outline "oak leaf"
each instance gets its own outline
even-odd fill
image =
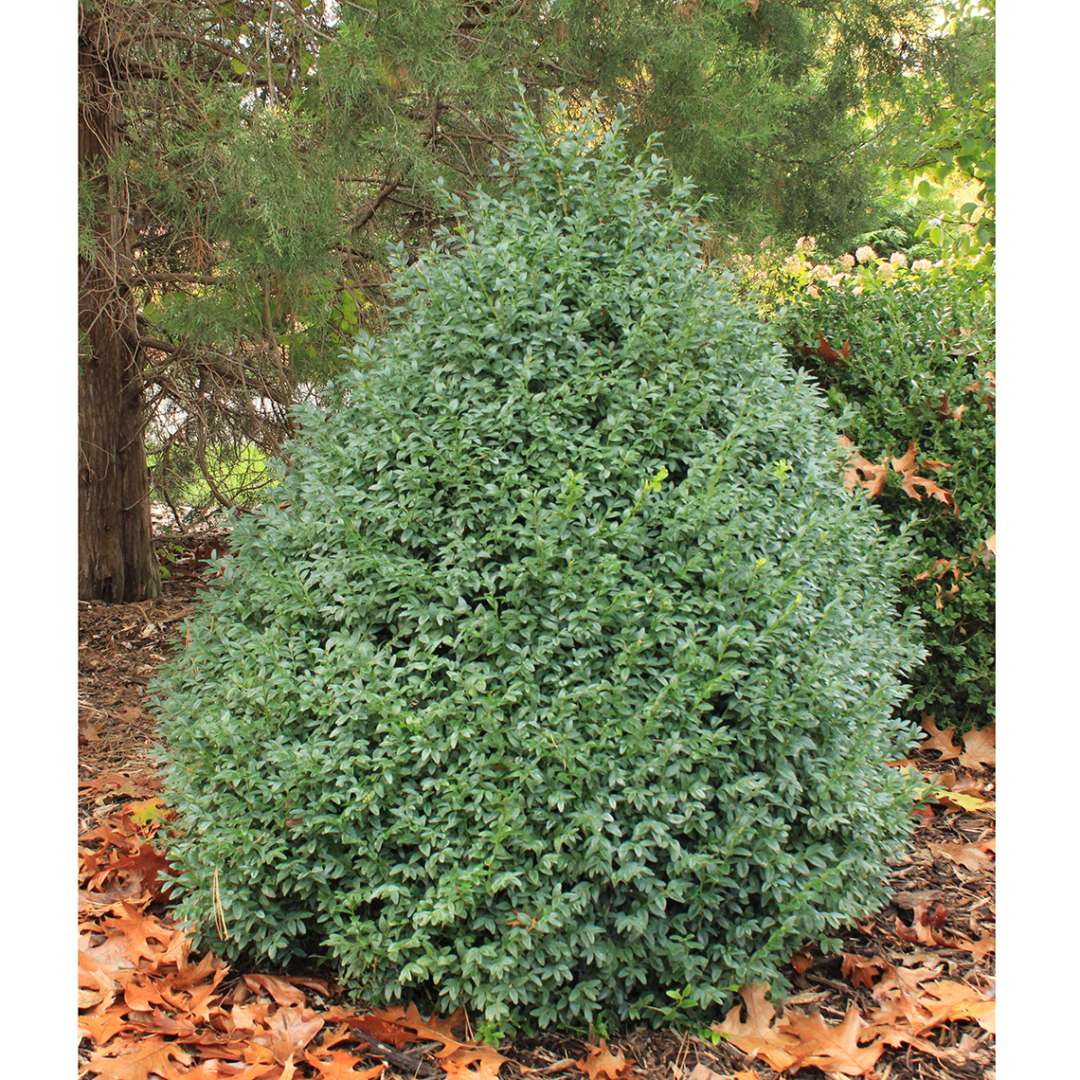
[[[256,1002],[249,1005],[243,1004],[234,1004],[229,1014],[229,1021],[232,1031],[254,1031],[266,1022],[268,1007],[260,1003]]]
[[[823,333],[819,333],[819,342],[816,352],[825,360],[833,363],[844,364],[850,354],[850,340],[845,340],[840,350],[837,350],[829,344]]]
[[[980,844],[938,843],[930,842],[928,846],[933,853],[942,857],[973,872],[982,872],[990,869],[994,863]]]
[[[376,1080],[386,1068],[385,1063],[360,1071],[353,1070],[353,1066],[360,1063],[362,1059],[344,1051],[332,1051],[326,1057],[327,1051],[320,1049],[318,1057],[310,1053],[305,1053],[305,1059],[316,1071],[318,1076],[324,1080]]]
[[[160,987],[151,982],[140,979],[134,979],[126,984],[124,988],[124,999],[127,1006],[134,1011],[143,1012],[150,1012],[155,1005],[165,1004]]]
[[[902,490],[910,497],[918,501],[922,501],[922,495],[918,494],[918,489],[924,491],[928,496],[941,502],[947,506],[952,506],[955,513],[955,505],[953,501],[951,492],[942,487],[928,477],[917,475],[914,471],[902,472]]]
[[[416,1034],[391,1021],[375,1015],[358,1016],[346,1011],[332,1010],[326,1014],[329,1019],[343,1021],[348,1027],[399,1049],[419,1040]]]
[[[928,996],[923,997],[919,1003],[929,1012],[931,1018],[927,1027],[936,1026],[949,1020],[966,1019],[974,1020],[988,1032],[995,1033],[995,1020],[996,1002],[991,998],[986,998],[965,984],[952,980],[942,980],[926,984],[925,989]]]
[[[114,1007],[80,1015],[78,1024],[80,1036],[90,1038],[96,1046],[107,1044],[112,1037],[130,1026],[124,1015],[124,1007]]]
[[[127,901],[139,906],[151,900],[151,894],[145,889],[140,875],[131,871],[118,874],[113,884],[106,888],[95,891],[79,889],[79,914],[90,912],[105,913],[106,908],[110,913],[119,913],[122,909],[122,902]]]
[[[154,899],[161,899],[164,894],[164,885],[160,878],[161,873],[169,869],[169,865],[164,855],[149,843],[140,843],[130,854],[124,855],[110,864],[105,875],[106,880],[113,875],[124,871],[137,874],[145,890],[149,891]]]
[[[270,1037],[269,1046],[276,1060],[284,1065],[287,1060],[293,1058],[309,1044],[323,1027],[325,1022],[321,1017],[315,1016],[299,1006],[280,1007],[269,1020],[267,1025]],[[255,1041],[264,1041],[262,1036]]]
[[[91,945],[91,935],[82,935],[80,939],[80,971],[103,971],[113,976],[135,969],[136,963],[131,957],[124,941],[121,937],[107,937],[100,945]]]
[[[176,1038],[183,1042],[195,1041],[204,1044],[208,1041],[216,1042],[216,1036],[197,1036],[198,1027],[191,1018],[179,1017],[156,1009],[146,1013],[133,1012],[131,1019],[132,1024],[140,1031]]]
[[[909,472],[914,469],[917,450],[915,441],[910,441],[907,450],[902,457],[898,458],[895,457],[891,459],[891,463],[893,470],[901,474]]]
[[[849,451],[844,474],[844,486],[849,493],[853,493],[856,486],[862,486],[867,492],[868,497],[876,497],[884,488],[888,467],[886,463],[876,464],[857,453],[851,440],[842,434],[838,440],[842,447]]]
[[[613,1053],[607,1046],[606,1040],[601,1039],[599,1046],[593,1046],[587,1047],[588,1052],[585,1058],[576,1062],[577,1066],[593,1080],[597,1080],[601,1077],[605,1077],[609,1080],[616,1080],[632,1067],[633,1062],[625,1057],[621,1050],[617,1050]]]
[[[887,961],[879,957],[868,958],[854,954],[843,954],[841,968],[843,976],[856,988],[861,986],[869,990],[873,985],[875,980],[890,966]]]
[[[811,968],[813,961],[812,953],[806,949],[802,949],[793,955],[790,962],[793,969],[799,974],[803,974]]]
[[[871,1071],[884,1050],[884,1042],[877,1037],[866,1045],[860,1045],[859,1040],[863,1032],[864,1024],[857,1006],[851,1005],[840,1025],[829,1026],[818,1013],[809,1014],[793,1013],[785,1014],[784,1025],[787,1032],[799,1040],[798,1062],[800,1067],[814,1066],[828,1073],[837,1073],[847,1076],[865,1076]]]
[[[217,988],[227,972],[228,968],[220,968],[215,974],[211,982],[207,984],[193,988],[190,992],[189,999],[185,1007],[187,1012],[198,1019],[205,1021],[210,1020],[210,1012],[214,1006],[210,1003],[217,996]]]
[[[417,1039],[438,1041],[444,1044],[443,1049],[435,1055],[440,1058],[448,1057],[465,1045],[455,1034],[456,1029],[462,1026],[464,1021],[464,1012],[459,1010],[446,1019],[440,1020],[434,1013],[425,1021],[414,1004],[410,1003],[407,1007],[393,1006],[375,1011],[372,1016],[376,1019],[414,1032]]]
[[[970,952],[974,955],[977,960],[981,960],[986,955],[991,952],[996,952],[996,937],[992,934],[986,934],[974,941],[964,941],[959,943],[958,947]]]
[[[995,727],[992,725],[985,728],[971,730],[963,736],[964,752],[960,757],[960,765],[975,770],[987,766],[993,767],[996,763],[995,736]]]
[[[222,971],[221,979],[230,969],[211,953],[207,953],[195,964],[187,963],[185,953],[183,962],[177,962],[177,971],[170,979],[170,986],[174,989],[188,989],[203,984],[206,979],[214,977],[217,971]],[[171,954],[174,950],[170,947],[166,954]]]
[[[920,1002],[922,995],[921,985],[939,977],[940,973],[937,967],[909,968],[888,964],[885,976],[872,992],[875,1000],[879,1002],[879,1008],[870,1018],[872,1025],[892,1028],[900,1021],[917,1032],[923,1030],[928,1016]],[[889,1045],[899,1045],[891,1040]]]
[[[105,919],[102,924],[103,930],[111,935],[115,931],[122,935],[125,947],[130,958],[136,962],[142,959],[155,959],[171,941],[178,931],[162,925],[157,919],[139,912],[125,901],[122,915]],[[157,942],[156,946],[151,946],[150,941]]]
[[[280,977],[267,975],[244,975],[243,981],[247,988],[254,992],[265,991],[280,1006],[302,1006],[306,1004],[306,995],[291,981]]]
[[[930,778],[932,783],[953,792],[982,798],[987,784],[969,775],[959,775],[951,770]]]
[[[921,721],[922,728],[930,736],[922,743],[921,750],[936,750],[940,755],[939,761],[958,759],[961,755],[961,748],[955,744],[953,729],[939,729],[936,724],[934,714],[923,714]]]
[[[89,1069],[96,1074],[99,1080],[149,1080],[152,1074],[159,1076],[166,1075],[172,1071],[171,1063],[175,1061],[185,1066],[192,1064],[192,1056],[178,1044],[155,1038],[125,1045],[127,1051],[114,1056],[113,1053],[98,1053],[89,1061]]]
[[[454,1052],[452,1056],[440,1059],[448,1080],[498,1080],[500,1069],[508,1060],[491,1046],[477,1044],[472,1046],[464,1047]]]
[[[767,999],[768,984],[757,983],[743,988],[740,993],[746,1008],[747,1018],[744,1022],[741,1018],[741,1005],[735,1005],[728,1013],[723,1021],[712,1026],[714,1030],[744,1053],[761,1059],[776,1071],[783,1072],[797,1061],[795,1041],[775,1022],[776,1016],[775,1009]]]

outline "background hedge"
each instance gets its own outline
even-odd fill
[[[894,263],[882,263],[863,250],[863,262],[830,288],[825,274],[801,273],[791,277],[779,323],[795,364],[808,369],[824,388],[829,408],[862,457],[874,463],[889,462],[884,490],[876,498],[894,529],[911,529],[918,557],[904,591],[924,614],[929,658],[915,677],[908,707],[913,716],[930,711],[941,725],[964,729],[992,722],[994,715],[995,380],[992,269],[985,261],[935,266],[894,256]],[[920,470],[952,496],[946,503],[915,487],[914,499],[890,459],[901,458],[914,441],[918,460],[945,463]],[[831,360],[827,353],[841,351],[847,342],[847,355]]]

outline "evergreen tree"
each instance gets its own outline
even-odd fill
[[[80,0],[80,596],[130,600],[155,593],[157,572],[149,550],[148,483],[143,437],[149,410],[170,406],[171,423],[156,454],[162,468],[182,449],[212,481],[208,452],[232,437],[274,450],[288,430],[287,410],[301,388],[319,384],[340,365],[339,354],[360,325],[378,328],[386,299],[386,241],[421,246],[441,219],[432,198],[437,176],[462,193],[485,180],[492,156],[508,147],[508,118],[520,80],[532,108],[551,126],[566,125],[592,92],[629,108],[631,147],[661,129],[675,166],[713,196],[710,212],[718,233],[753,237],[769,229],[841,234],[863,213],[872,154],[856,115],[860,102],[901,94],[927,24],[928,0],[695,0],[675,4],[642,0],[339,0]],[[550,109],[548,91],[562,86],[570,116]]]

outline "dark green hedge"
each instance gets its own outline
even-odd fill
[[[800,289],[780,317],[796,365],[808,368],[825,390],[827,401],[841,428],[868,461],[901,456],[914,440],[920,462],[928,458],[948,465],[927,474],[951,494],[953,505],[925,498],[919,503],[903,491],[900,476],[890,468],[886,488],[877,499],[895,530],[913,522],[912,533],[919,558],[906,587],[907,596],[921,608],[927,623],[928,661],[915,676],[909,708],[914,716],[923,711],[935,714],[939,724],[964,729],[989,723],[994,717],[994,558],[988,546],[995,533],[994,313],[991,270],[985,265],[957,265],[914,271],[900,267],[887,283],[868,273],[862,294],[853,292],[850,282],[836,289],[821,285],[817,296]],[[819,351],[821,337],[839,351],[849,341],[848,354],[841,362],[826,360]]]
[[[515,180],[494,196],[476,195],[460,228],[398,278],[401,304],[388,335],[356,345],[356,373],[340,385],[341,405],[326,415],[307,413],[274,504],[238,522],[224,576],[201,602],[190,640],[160,684],[169,799],[178,811],[170,848],[180,912],[219,950],[273,960],[329,959],[359,993],[378,1001],[415,997],[443,1010],[463,1003],[486,1020],[544,1026],[658,1016],[670,990],[690,986],[706,1008],[752,979],[775,978],[793,950],[878,907],[888,858],[903,844],[910,822],[910,781],[882,764],[911,746],[912,728],[897,718],[903,676],[919,659],[912,617],[895,615],[901,551],[879,526],[879,511],[843,492],[833,429],[816,391],[786,366],[780,346],[703,271],[690,196],[654,156],[626,163],[618,129],[569,132],[551,147],[523,121]],[[215,940],[215,894],[230,937]]]

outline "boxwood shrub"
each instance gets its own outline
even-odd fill
[[[591,121],[550,143],[522,116],[519,145],[496,191],[449,204],[461,223],[398,275],[398,307],[385,337],[360,340],[336,409],[307,413],[273,503],[237,522],[223,575],[200,603],[189,637],[159,686],[169,799],[178,812],[170,840],[178,912],[221,952],[279,963],[326,961],[367,1001],[413,1000],[443,1010],[462,1004],[491,1023],[535,1027],[659,1017],[671,991],[689,987],[703,1009],[723,1001],[743,982],[776,976],[794,950],[881,904],[887,859],[903,845],[911,817],[910,780],[883,763],[911,746],[912,728],[897,717],[905,675],[921,657],[914,618],[896,615],[903,553],[880,526],[878,509],[844,494],[832,427],[818,392],[786,366],[780,345],[702,267],[695,204],[652,151],[627,162],[619,125]]]
[[[932,712],[940,725],[963,730],[991,722],[994,716],[995,506],[994,317],[991,269],[984,264],[889,269],[871,260],[836,287],[797,288],[781,316],[793,361],[814,373],[841,428],[865,459],[876,462],[902,455],[914,440],[919,458],[946,463],[929,475],[953,497],[951,503],[925,498],[918,502],[903,490],[899,475],[890,468],[884,490],[876,497],[893,529],[910,527],[918,557],[905,586],[905,596],[922,609],[926,622],[927,661],[915,676],[908,706],[913,715]],[[821,338],[838,352],[847,341],[847,355],[837,361],[821,355]]]

